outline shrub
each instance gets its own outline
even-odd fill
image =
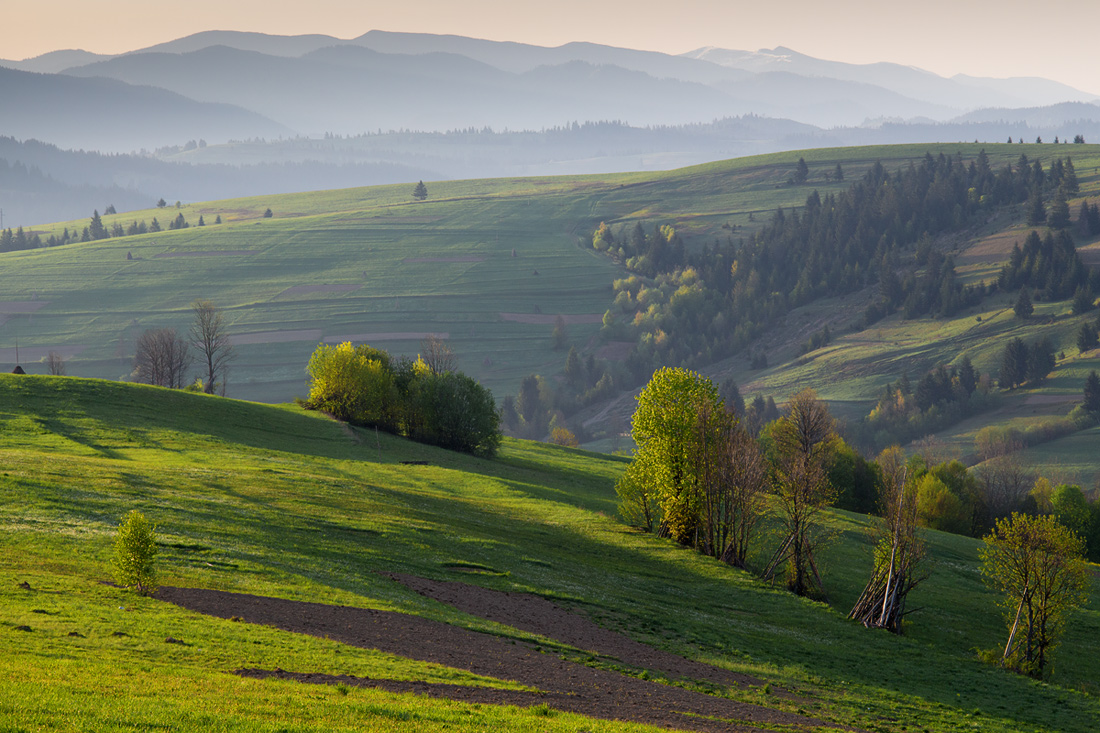
[[[156,590],[157,582],[154,564],[156,549],[154,527],[141,512],[133,510],[127,516],[119,528],[115,543],[114,565],[115,577],[120,585],[135,588],[141,595],[149,595]]]
[[[484,456],[493,456],[500,444],[500,416],[490,391],[471,378],[461,373],[448,372],[443,374],[423,374],[410,383],[407,401],[407,435],[413,440]]]
[[[348,341],[335,347],[322,344],[314,352],[307,367],[311,380],[308,404],[312,408],[328,412],[338,419],[357,424],[378,427],[393,432],[397,430],[397,394],[388,354],[365,345],[353,347]]]

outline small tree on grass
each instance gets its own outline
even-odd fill
[[[881,469],[880,501],[881,517],[871,529],[874,551],[874,566],[870,580],[848,617],[860,621],[867,627],[887,629],[897,634],[901,634],[907,595],[924,578],[919,567],[925,556],[925,544],[917,532],[918,504],[918,486],[908,480],[904,453],[896,445],[883,452],[877,461]]]
[[[154,561],[156,555],[155,526],[150,523],[140,511],[132,510],[119,527],[114,548],[114,573],[116,581],[122,586],[134,588],[141,595],[148,595],[156,591],[157,585]]]
[[[999,659],[1002,666],[1036,678],[1042,678],[1049,667],[1051,652],[1056,645],[1067,613],[1085,602],[1088,585],[1088,569],[1081,558],[1084,548],[1082,540],[1051,516],[1032,516],[1014,513],[1011,517],[999,520],[992,533],[984,538],[985,546],[980,552],[982,573],[988,584],[1003,594],[1001,602],[1010,636]]]
[[[805,389],[793,396],[788,406],[788,414],[776,422],[771,434],[775,445],[774,469],[776,478],[775,487],[780,518],[783,525],[784,539],[765,570],[764,577],[769,580],[784,563],[788,588],[799,596],[824,596],[821,577],[816,562],[816,552],[826,539],[820,524],[820,513],[835,501],[836,491],[829,479],[829,468],[832,462],[834,437],[833,421],[827,409],[812,390]]]
[[[205,393],[214,394],[219,384],[224,395],[226,377],[231,362],[236,357],[222,313],[209,300],[198,300],[192,303],[194,318],[190,333],[193,346],[198,351],[205,374]]]
[[[422,201],[426,199],[428,195],[427,189],[422,180],[414,187],[413,198],[418,201]]]

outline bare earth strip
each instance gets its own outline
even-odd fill
[[[258,250],[208,250],[204,251],[192,251],[170,252],[158,253],[152,257],[156,258],[200,257],[229,256],[239,256],[254,255],[258,253]]]
[[[457,685],[413,685],[387,680],[367,680],[357,683],[403,691],[420,691],[433,696],[500,704],[543,704],[556,709],[604,719],[641,722],[668,728],[718,733],[728,731],[758,731],[757,724],[773,729],[777,724],[803,729],[830,724],[816,719],[655,682],[562,659],[555,653],[544,653],[529,643],[463,629],[438,621],[401,613],[296,601],[211,590],[162,587],[156,597],[201,613],[264,625],[468,671],[497,679],[511,680],[540,690],[545,694],[528,695],[509,690],[476,689]],[[239,675],[279,677],[330,683],[352,679],[278,670],[238,670]]]
[[[0,315],[6,315],[29,314],[35,312],[49,304],[52,301],[45,301],[36,300],[32,301],[14,301],[0,302]]]
[[[233,346],[240,345],[282,343],[305,341],[319,342],[322,337],[322,329],[302,329],[304,330],[255,332],[231,335],[229,340]]]
[[[356,290],[363,286],[359,284],[325,284],[321,285],[307,285],[295,286],[288,288],[280,293],[277,297],[306,294],[317,293],[347,292]]]
[[[481,256],[469,255],[467,256],[433,257],[406,258],[401,261],[406,264],[421,263],[460,263],[481,262],[488,258]]]
[[[433,336],[443,340],[449,339],[449,332],[383,332],[381,333],[369,333],[333,336],[324,339],[324,343],[335,344],[346,342],[354,342],[365,343],[381,341],[418,341]]]
[[[506,321],[528,324],[547,325],[552,325],[556,323],[558,315],[538,314],[500,313],[500,317]],[[603,314],[562,314],[561,317],[566,325],[603,323]]]

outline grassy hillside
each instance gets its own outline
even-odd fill
[[[52,349],[69,358],[69,374],[120,380],[130,373],[135,338],[146,327],[188,328],[190,301],[206,297],[224,309],[239,355],[229,379],[229,395],[269,402],[287,401],[304,393],[304,364],[319,341],[364,341],[399,354],[415,354],[423,334],[443,334],[459,357],[459,367],[491,388],[498,399],[517,390],[520,378],[531,373],[555,376],[564,366],[565,352],[553,350],[550,336],[556,315],[566,317],[569,341],[582,351],[614,357],[595,336],[613,297],[611,283],[625,273],[608,259],[580,246],[602,220],[617,228],[671,222],[691,245],[746,235],[767,221],[775,208],[801,206],[810,190],[842,191],[877,160],[894,170],[926,155],[959,153],[968,161],[985,149],[995,170],[1024,154],[1048,166],[1053,158],[1073,157],[1083,193],[1069,208],[1100,195],[1100,145],[945,144],[828,149],[747,158],[658,173],[428,183],[428,201],[412,201],[412,184],[203,203],[103,217],[106,225],[158,218],[163,226],[181,212],[193,226],[204,215],[207,226],[0,256],[0,360],[13,365],[17,352],[31,372],[45,369],[35,362]],[[757,346],[769,352],[770,369],[753,372],[743,355],[703,369],[714,378],[735,377],[747,396],[761,391],[780,400],[804,385],[814,385],[839,416],[854,422],[868,413],[886,383],[968,355],[984,372],[996,372],[1004,337],[1050,335],[1068,358],[1045,387],[1007,396],[999,413],[954,428],[943,438],[953,456],[973,453],[973,434],[991,419],[1018,423],[1067,412],[1095,355],[1077,356],[1068,304],[1038,304],[1037,317],[1024,325],[1011,318],[1010,297],[1001,294],[950,320],[888,318],[861,332],[848,332],[873,294],[870,289],[841,300],[816,302],[772,326]],[[991,281],[1013,246],[1027,234],[1020,207],[1000,211],[979,228],[944,238],[938,245],[954,253],[961,281]],[[615,405],[598,405],[583,417],[599,430],[617,416],[620,427],[633,409],[628,395]],[[827,322],[837,337],[829,347],[800,358],[796,347]],[[1085,454],[1074,454],[1070,478],[1091,485],[1098,473]],[[784,185],[803,154],[811,169],[807,186]],[[1032,454],[1041,470],[1052,473],[1064,459],[1042,449]],[[1079,240],[1086,262],[1095,263],[1100,242]],[[40,229],[42,236],[87,224],[78,220]],[[846,181],[824,180],[841,163]],[[611,449],[617,441],[605,440],[592,446]]]
[[[149,728],[239,730],[485,729],[618,731],[645,729],[559,714],[437,701],[408,695],[243,679],[227,673],[235,668],[257,667],[497,686],[508,683],[287,632],[205,617],[106,585],[113,530],[127,510],[140,509],[160,526],[162,582],[412,613],[521,640],[531,636],[430,601],[378,573],[399,572],[540,594],[644,642],[795,690],[797,698],[762,694],[760,687],[722,692],[740,699],[874,730],[1089,731],[1100,714],[1095,682],[1100,671],[1100,597],[1072,619],[1050,683],[1040,684],[984,666],[973,651],[1003,643],[1002,621],[976,571],[976,541],[931,532],[932,577],[911,596],[917,611],[905,638],[869,631],[843,617],[861,588],[870,560],[863,518],[838,512],[831,520],[839,538],[825,557],[825,581],[833,606],[802,600],[673,544],[631,531],[616,521],[613,482],[624,465],[619,459],[520,441],[506,441],[499,460],[485,461],[371,433],[350,432],[323,417],[298,410],[94,380],[0,376],[0,629],[7,651],[0,659],[0,728],[22,730]],[[581,652],[537,638],[548,652],[584,657]],[[168,635],[187,645],[164,644]]]

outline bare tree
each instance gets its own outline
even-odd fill
[[[42,360],[46,367],[48,374],[56,376],[63,376],[66,372],[65,362],[63,358],[58,352],[52,350]]]
[[[1024,498],[1035,482],[1035,476],[1025,469],[1015,454],[1008,454],[988,460],[978,466],[976,472],[979,479],[985,503],[992,517],[997,518],[1007,516],[1019,508]]]
[[[763,495],[768,485],[768,473],[766,463],[755,440],[737,424],[736,417],[722,410],[713,410],[705,404],[696,419],[697,441],[696,470],[701,486],[701,497],[698,550],[734,566],[745,568],[749,545],[763,508]]]
[[[821,577],[816,564],[815,551],[826,540],[817,516],[835,501],[836,491],[829,480],[828,471],[832,461],[833,421],[825,406],[811,389],[805,389],[793,396],[788,405],[788,414],[779,420],[773,434],[777,450],[775,472],[777,480],[775,488],[785,534],[785,538],[765,569],[764,578],[770,579],[782,562],[786,560],[786,581],[789,589],[798,595],[824,596]]]
[[[235,356],[222,313],[209,300],[197,300],[192,305],[194,319],[190,333],[193,346],[198,352],[206,375],[204,381],[204,392],[212,395],[220,384],[224,395],[224,387],[229,365]]]
[[[457,359],[453,351],[439,335],[430,334],[421,340],[421,355],[434,375],[455,372],[457,368]]]
[[[880,502],[881,518],[872,525],[871,532],[874,555],[874,566],[870,580],[848,616],[871,628],[885,628],[897,634],[901,634],[907,595],[924,577],[920,566],[926,555],[925,544],[917,532],[917,486],[908,480],[904,455],[898,446],[893,446],[882,453],[877,461],[882,470]]]
[[[158,386],[177,388],[184,386],[186,372],[192,361],[189,347],[186,341],[172,328],[146,329],[138,338],[135,351],[133,375],[137,381]]]

